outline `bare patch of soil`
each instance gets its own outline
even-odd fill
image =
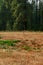
[[[0,65],[43,65],[43,51],[39,52],[32,51],[30,52],[23,51],[21,52],[15,50],[13,51],[7,51],[3,50],[3,52],[1,49],[0,56]]]
[[[16,48],[16,50],[8,49],[0,49],[0,65],[43,65],[43,32],[29,32],[25,31],[27,32],[0,32],[0,36],[2,37],[0,40],[20,40],[22,41],[17,44],[17,48],[23,46],[23,45],[30,46],[32,48],[37,47],[35,48],[39,48],[42,49],[38,51],[34,50],[30,51],[24,50],[22,47],[21,50],[17,50]]]

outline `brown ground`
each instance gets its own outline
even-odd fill
[[[17,44],[20,45],[28,45],[32,47],[37,47],[41,49],[42,50],[37,51],[35,50],[31,51],[27,51],[23,49],[20,51],[21,50],[17,50],[5,49],[7,50],[3,49],[0,49],[0,65],[43,65],[43,32],[0,32],[0,36],[2,37],[1,40],[4,39],[4,40],[8,39],[12,40],[16,39],[20,39],[22,41]],[[30,44],[27,44],[28,43]]]

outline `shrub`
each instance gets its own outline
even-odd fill
[[[13,43],[17,43],[21,41],[22,40],[13,40]]]
[[[24,45],[23,48],[26,50],[31,50],[31,47],[29,46]]]
[[[0,45],[6,45],[11,46],[15,46],[17,42],[20,42],[20,40],[0,40]]]
[[[0,36],[0,39],[2,39],[2,36]]]

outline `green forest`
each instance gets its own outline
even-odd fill
[[[23,31],[23,30],[27,30],[27,31],[43,31],[43,3],[42,0],[40,0],[40,1],[39,0],[32,0],[32,2],[30,3],[29,0],[0,0],[0,31]],[[39,1],[39,2],[38,1]]]

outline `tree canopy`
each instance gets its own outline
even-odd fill
[[[0,32],[2,29],[3,31],[15,31],[15,30],[19,30],[22,31],[22,30],[32,30],[32,31],[34,30],[37,31],[38,30],[39,31],[40,30],[40,31],[43,31],[43,2],[41,2],[41,0],[39,1],[39,4],[37,4],[38,0],[32,0],[32,3],[28,2],[28,0],[0,0]],[[37,5],[39,5],[37,6]],[[38,7],[38,6],[40,6]]]

